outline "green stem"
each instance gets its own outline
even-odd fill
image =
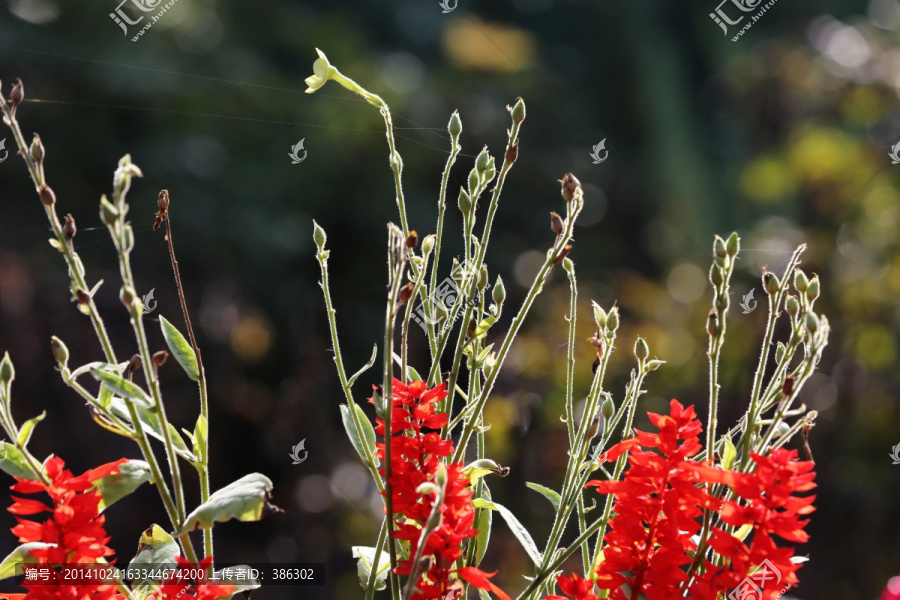
[[[380,530],[378,539],[376,543],[374,554],[373,563],[371,567],[366,587],[365,600],[373,600],[374,596],[380,559],[386,539],[387,531],[387,518],[382,523]]]

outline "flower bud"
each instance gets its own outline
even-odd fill
[[[563,249],[559,253],[554,261],[554,264],[560,264],[564,260],[565,260],[568,254],[572,248],[572,244],[566,244]]]
[[[726,248],[727,254],[731,257],[735,257],[739,253],[740,247],[740,239],[737,233],[733,232],[729,237],[726,242]]]
[[[125,306],[130,310],[132,309],[135,301],[135,292],[131,287],[127,286],[123,286],[120,291],[120,299]]]
[[[779,422],[775,424],[773,432],[776,440],[781,437],[785,435],[789,432],[790,428],[789,424],[783,421],[779,421]]]
[[[718,335],[718,318],[715,310],[710,310],[708,317],[707,326],[707,330],[710,335],[714,337]]]
[[[495,303],[499,306],[501,306],[505,300],[506,294],[505,288],[501,277],[498,275],[494,286],[492,292],[492,297]]]
[[[457,138],[461,133],[462,129],[462,125],[460,117],[458,111],[455,110],[452,114],[450,120],[448,124],[448,131],[453,138]]]
[[[558,235],[564,231],[564,224],[562,219],[557,212],[550,212],[551,219],[551,230]]]
[[[607,419],[612,418],[615,408],[611,395],[607,394],[601,406],[601,414]]]
[[[777,293],[781,285],[781,284],[777,276],[773,273],[766,271],[763,275],[763,282],[765,290],[768,294],[773,295]]]
[[[720,267],[720,268],[725,269],[728,265],[728,261],[727,257],[723,256],[714,256],[714,264]]]
[[[327,238],[326,234],[323,228],[315,221],[313,221],[314,227],[314,233],[313,237],[316,244],[320,252],[324,250],[324,246],[326,242]]]
[[[398,298],[398,305],[404,304],[411,298],[414,287],[413,282],[409,282],[400,288]]]
[[[581,188],[580,181],[571,173],[567,173],[563,179],[559,180],[562,185],[561,188],[561,194],[566,201],[570,201],[574,199],[577,190]]]
[[[478,173],[482,174],[488,169],[491,157],[488,150],[486,144],[483,149],[479,154],[476,159],[476,163],[475,167]]]
[[[459,208],[463,215],[468,215],[472,207],[472,203],[470,195],[465,191],[467,190],[461,188],[458,200],[458,204]]]
[[[597,303],[592,301],[593,308],[595,321],[598,327],[602,329],[606,327],[607,321],[607,316],[605,312]]]
[[[727,249],[725,242],[720,236],[716,235],[714,239],[714,255],[723,258],[728,256]]]
[[[516,103],[510,111],[513,122],[518,123],[522,123],[526,116],[526,108],[523,99],[519,96]]]
[[[638,337],[635,343],[634,348],[634,354],[636,358],[640,361],[644,361],[649,355],[649,348],[646,342],[642,337]]]
[[[40,189],[39,193],[41,202],[47,206],[53,206],[56,201],[55,194],[49,186],[43,185]]]
[[[654,359],[647,361],[646,366],[648,372],[657,370],[663,363],[664,365],[666,361],[657,359]]]
[[[7,384],[14,380],[15,374],[14,367],[8,352],[5,352],[2,361],[0,361],[0,383]]]
[[[605,419],[601,413],[596,413],[592,419],[589,429],[587,433],[587,439],[590,440],[594,438],[603,428]]]
[[[719,293],[716,297],[715,304],[716,309],[720,311],[724,311],[728,308],[729,304],[729,300],[728,295],[723,293]]]
[[[783,361],[786,351],[786,347],[783,342],[778,342],[776,348],[775,357],[776,359],[776,363],[780,363]]]
[[[810,280],[808,288],[806,292],[807,299],[812,302],[819,296],[820,290],[820,286],[819,279],[817,275],[816,275]]]
[[[77,232],[77,228],[74,219],[70,213],[65,216],[65,222],[62,229],[63,233],[67,239],[73,239]]]
[[[786,376],[782,386],[782,394],[787,397],[791,395],[793,391],[795,381],[794,376],[790,374]]]
[[[808,312],[806,319],[806,328],[810,333],[814,333],[818,330],[819,326],[819,320],[816,314],[812,312]]]
[[[169,355],[168,351],[161,350],[154,353],[151,357],[152,362],[154,366],[158,367],[164,365]]]
[[[140,354],[134,354],[129,361],[126,370],[126,376],[130,373],[134,373],[140,370],[143,362]]]
[[[56,336],[51,336],[51,350],[55,359],[57,362],[59,367],[63,369],[66,368],[69,355],[68,347]]]
[[[607,314],[607,323],[606,321],[607,329],[610,334],[614,333],[617,329],[619,325],[619,319],[618,308],[614,305]]]
[[[515,139],[508,147],[506,151],[505,158],[505,162],[511,165],[517,160],[519,147],[519,141]]]
[[[422,249],[423,255],[429,255],[432,251],[435,245],[435,234],[430,234],[424,238],[422,244]]]
[[[16,79],[13,87],[10,93],[9,102],[13,105],[13,109],[24,100],[24,88],[23,83],[20,79]]]
[[[113,204],[108,201],[107,197],[104,194],[101,198],[100,207],[100,212],[101,220],[106,224],[110,226],[114,225],[120,215],[119,211]]]
[[[718,288],[724,284],[724,272],[718,265],[714,264],[711,267],[709,275],[709,279],[715,288]]]
[[[484,181],[487,182],[492,181],[496,173],[495,162],[494,157],[491,157],[483,173]]]
[[[79,287],[75,292],[75,295],[78,303],[82,305],[88,305],[91,301],[91,297],[89,293]]]
[[[412,230],[406,240],[406,247],[410,249],[415,248],[418,242],[418,235],[416,230]]]
[[[479,186],[480,180],[480,176],[478,170],[473,168],[470,172],[468,178],[468,190],[471,195],[474,195]]]
[[[809,281],[807,277],[803,271],[797,268],[794,274],[794,286],[798,292],[803,293],[807,291],[809,285]]]
[[[788,295],[785,301],[785,308],[788,314],[793,317],[797,315],[800,309],[799,301],[796,296]]]
[[[40,164],[43,162],[45,155],[45,149],[42,143],[39,135],[35,133],[34,136],[33,141],[30,147],[30,153],[32,158],[35,163]]]

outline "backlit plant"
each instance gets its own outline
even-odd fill
[[[448,260],[441,255],[450,173],[460,153],[461,116],[455,111],[449,120],[450,152],[441,178],[435,232],[421,239],[408,220],[402,184],[403,162],[395,146],[391,113],[385,101],[344,75],[320,51],[306,92],[313,93],[332,79],[379,109],[384,121],[401,225],[387,224],[388,289],[384,312],[384,337],[380,351],[382,374],[369,399],[375,409],[375,427],[351,388],[378,358],[377,344],[370,361],[350,377],[342,357],[330,288],[325,229],[314,223],[314,237],[338,376],[347,402],[340,407],[346,432],[384,499],[386,517],[374,546],[354,546],[366,599],[388,586],[393,599],[464,598],[470,585],[483,597],[510,598],[479,567],[487,549],[495,512],[502,517],[534,564],[520,598],[634,599],[705,598],[775,598],[798,582],[795,572],[803,560],[790,545],[807,541],[804,516],[812,512],[813,464],[785,446],[800,432],[804,439],[817,416],[795,400],[816,367],[829,337],[829,321],[813,311],[821,285],[798,268],[804,247],[796,249],[782,274],[762,273],[769,314],[745,415],[727,430],[718,425],[719,361],[726,334],[730,280],[741,248],[738,234],[715,238],[709,275],[714,297],[706,324],[710,375],[705,432],[692,407],[672,400],[668,414],[649,414],[654,432],[633,430],[646,376],[661,366],[642,337],[633,342],[636,365],[619,401],[603,385],[619,324],[619,311],[594,304],[589,343],[597,350],[588,391],[575,390],[575,347],[586,331],[578,332],[576,267],[570,255],[574,225],[587,199],[576,176],[567,173],[560,181],[565,210],[551,212],[546,254],[506,332],[496,331],[507,297],[502,279],[497,275],[488,298],[489,276],[485,261],[503,186],[518,156],[520,129],[527,113],[522,98],[508,109],[511,119],[506,149],[497,159],[483,148],[458,195],[464,253],[452,261],[450,294],[438,277]],[[557,265],[567,274],[570,295],[564,419],[569,443],[568,460],[561,490],[528,484],[551,503],[555,513],[549,536],[542,549],[509,509],[492,500],[485,477],[509,472],[485,455],[485,410],[514,340],[535,301]],[[430,356],[409,355],[409,339],[422,334]],[[786,315],[792,332],[784,341],[775,341],[775,322]],[[581,559],[575,573],[563,573],[562,566],[573,555]],[[576,399],[586,396],[581,412],[576,410]],[[485,223],[476,233],[477,217]]]

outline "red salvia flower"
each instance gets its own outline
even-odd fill
[[[171,577],[156,591],[147,597],[151,600],[217,600],[221,598],[231,598],[235,587],[231,584],[223,584],[213,583],[206,579],[199,581],[191,582],[191,575],[199,570],[206,572],[212,563],[212,556],[207,557],[199,563],[195,564],[182,557],[175,557],[179,567]]]
[[[450,579],[453,574],[478,588],[489,590],[504,600],[509,600],[508,596],[488,579],[493,576],[474,567],[455,568],[454,563],[463,557],[463,541],[476,536],[478,531],[473,528],[475,515],[470,484],[462,463],[446,464],[442,502],[435,508],[439,495],[434,492],[419,493],[422,483],[434,483],[443,458],[452,455],[454,449],[451,441],[442,439],[436,430],[448,423],[446,413],[436,413],[436,403],[447,397],[445,383],[429,390],[424,381],[415,381],[407,385],[394,378],[390,405],[391,425],[391,475],[389,479],[393,511],[404,518],[395,525],[394,538],[409,542],[409,556],[401,560],[393,572],[409,577],[413,571],[413,562],[418,553],[427,563],[427,568],[418,570],[413,600],[454,600],[461,596],[463,589],[458,579]],[[440,524],[422,541],[422,530],[434,510],[440,514]],[[385,431],[383,419],[377,417],[375,432],[383,437]],[[385,445],[378,442],[376,455],[383,463],[385,459]],[[383,466],[380,471],[383,477],[386,471]]]
[[[18,479],[11,489],[22,494],[47,493],[51,500],[49,505],[37,500],[13,496],[14,503],[7,509],[17,517],[18,524],[11,531],[18,536],[20,542],[44,542],[54,546],[30,550],[31,554],[38,559],[38,565],[60,565],[66,563],[96,563],[114,553],[106,544],[109,539],[104,529],[105,516],[99,514],[98,507],[102,496],[94,487],[94,482],[108,475],[117,473],[119,465],[125,462],[124,458],[88,471],[77,477],[64,468],[64,461],[58,457],[52,457],[46,463],[45,472],[50,484],[37,480]],[[104,600],[115,595],[117,586],[104,582],[89,582],[81,582],[48,584],[44,583],[23,583],[28,590],[27,599],[41,600],[55,598],[77,600],[84,598]],[[21,518],[20,515],[34,515],[46,511],[52,512],[51,517],[41,523]]]
[[[793,548],[777,546],[774,536],[788,542],[803,543],[808,539],[801,516],[812,512],[814,496],[795,496],[814,487],[813,463],[797,461],[797,452],[779,448],[766,456],[750,453],[756,467],[752,473],[735,472],[690,460],[702,447],[699,440],[702,427],[693,410],[672,399],[669,416],[648,414],[659,433],[636,432],[636,436],[616,445],[601,456],[601,460],[615,460],[629,450],[629,468],[621,481],[592,481],[587,484],[602,493],[615,494],[615,514],[604,537],[603,560],[590,579],[560,576],[556,582],[564,594],[577,600],[595,599],[594,584],[612,600],[632,599],[665,600],[688,597],[698,600],[716,600],[736,589],[752,591],[759,600],[772,600],[797,583]],[[722,523],[737,529],[749,525],[748,544],[719,527],[712,527],[709,545],[724,561],[721,567],[704,558],[690,581],[696,545],[692,539],[699,533],[704,509],[713,510]],[[715,483],[729,486],[739,498],[723,501],[707,492]],[[548,596],[555,600],[565,596]]]

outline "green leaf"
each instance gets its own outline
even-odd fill
[[[183,456],[191,456],[190,462],[194,463],[198,461],[198,459],[188,448],[181,435],[171,423],[167,423],[167,426],[170,438],[177,453]]]
[[[475,556],[475,560],[473,566],[478,567],[484,558],[489,541],[491,532],[493,511],[488,509],[477,509],[477,513],[475,523],[475,528],[478,532],[473,543],[476,543]],[[491,501],[491,495],[486,483],[482,482],[482,491],[481,498],[489,502]]]
[[[480,459],[471,463],[464,468],[465,475],[469,478],[471,483],[474,483],[486,475],[492,473],[504,477],[508,475],[510,470],[509,467],[503,467],[491,459]]]
[[[180,535],[198,529],[210,529],[215,522],[223,522],[235,519],[242,521],[256,521],[269,514],[282,511],[269,502],[273,484],[270,479],[259,473],[251,473],[211,494],[208,500],[199,506],[187,516],[184,526],[175,534]]]
[[[560,495],[556,492],[546,487],[536,483],[528,482],[527,481],[526,486],[531,489],[535,490],[549,500],[552,504],[555,510],[558,511],[560,503]]]
[[[120,373],[123,367],[128,365],[125,362],[120,365],[99,361],[94,361],[77,368],[69,374],[69,379],[76,379],[80,376],[94,370],[99,370],[115,374]]]
[[[485,336],[487,332],[490,328],[497,320],[497,318],[493,316],[489,316],[482,320],[479,324],[474,332],[473,339],[479,339]]]
[[[99,392],[97,401],[99,406],[103,409],[108,411],[111,406],[113,396],[113,392],[105,384],[101,384],[101,387]]]
[[[118,375],[97,369],[93,369],[89,372],[99,381],[106,384],[113,392],[121,396],[132,400],[141,406],[148,408],[153,408],[153,403],[150,397],[137,385],[130,381],[126,380]]]
[[[174,357],[184,370],[190,379],[198,381],[200,377],[198,364],[196,356],[192,347],[186,338],[164,317],[160,315],[159,317],[162,333],[169,348]]]
[[[158,568],[160,569],[173,568],[177,565],[176,557],[180,555],[180,547],[173,537],[157,524],[153,525],[142,533],[139,543],[137,553],[128,565],[129,569],[134,569],[142,567]],[[144,580],[136,580],[132,582],[132,588],[136,590],[142,586],[151,587],[155,582],[149,579]]]
[[[357,563],[357,572],[361,586],[365,589],[367,586],[373,563],[375,562],[375,548],[364,546],[352,546],[352,556],[359,559]],[[383,590],[386,586],[386,579],[389,573],[390,563],[390,556],[388,552],[382,551],[376,569],[375,590]]]
[[[511,511],[501,504],[479,498],[472,501],[475,508],[487,508],[499,512],[515,536],[520,542],[527,553],[537,567],[540,567],[542,558],[540,553],[532,537]]]
[[[365,451],[367,448],[375,463],[376,468],[380,463],[375,456],[375,441],[376,439],[374,429],[361,407],[357,404],[353,404],[353,410],[359,421],[362,430],[361,434],[358,432],[350,411],[350,406],[341,403],[340,408],[342,420],[345,430],[353,446],[362,460],[364,464],[368,464],[368,459]]]
[[[723,437],[722,466],[725,470],[730,470],[734,464],[736,457],[736,449],[728,435]]]
[[[408,364],[406,368],[407,374],[407,379],[411,381],[421,381],[422,377],[415,368]],[[402,366],[402,360],[400,356],[395,353],[392,353],[393,360],[398,366]]]
[[[146,461],[133,459],[119,465],[117,474],[108,475],[96,481],[96,487],[102,496],[98,509],[102,511],[120,499],[131,493],[145,482],[149,481],[152,477],[150,466]]]
[[[30,554],[32,550],[51,547],[56,544],[40,542],[29,542],[19,546],[4,559],[0,564],[0,579],[4,579],[18,575],[23,575],[23,569],[21,568],[23,564],[36,564],[39,560]]]
[[[377,343],[373,347],[373,351],[371,356],[368,362],[359,370],[355,374],[349,378],[347,387],[349,388],[353,386],[358,377],[360,376],[373,366],[377,357]]]
[[[36,424],[43,420],[46,415],[46,410],[39,415],[25,422],[21,428],[16,443],[18,447],[23,448],[27,446]]]
[[[201,413],[195,425],[192,441],[193,441],[193,453],[200,459],[201,463],[206,464],[205,452],[208,436],[208,423],[205,417]]]
[[[164,441],[160,424],[155,413],[138,405],[134,405],[139,420],[146,433],[159,440]],[[111,403],[110,411],[120,418],[133,425],[128,407],[123,399],[118,397],[113,397]],[[180,449],[177,444],[173,444],[175,452],[191,463],[198,463],[197,457],[187,450],[183,443]]]
[[[17,447],[5,441],[0,442],[0,469],[10,475],[21,479],[36,480],[39,478],[27,461],[24,453]]]

